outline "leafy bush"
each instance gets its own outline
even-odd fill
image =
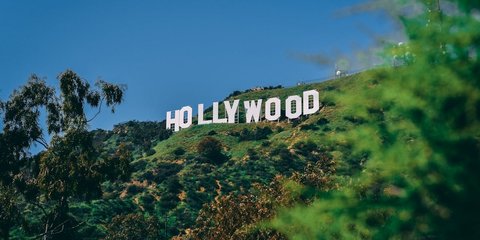
[[[317,151],[318,151],[318,145],[312,141],[310,140],[306,141],[300,141],[294,144],[293,147],[296,151],[298,153],[304,156],[308,156],[312,154],[312,152]]]
[[[235,195],[231,194],[219,197],[216,201],[204,206],[200,212],[196,222],[196,228],[185,236],[182,236],[183,239],[273,239],[286,239],[286,237],[278,232],[272,229],[264,227],[257,227],[254,225],[262,220],[270,218],[274,215],[276,206],[280,204],[285,204],[288,200],[280,197],[287,195],[282,193],[281,184],[272,185],[268,188],[263,189],[259,186],[257,186],[260,192],[259,195],[250,194],[240,195]]]
[[[250,148],[248,149],[247,150],[247,155],[250,160],[258,160],[259,158],[258,154],[257,153],[254,149]]]
[[[162,185],[165,190],[162,193],[159,200],[158,205],[161,208],[157,210],[159,210],[164,213],[165,213],[176,207],[180,200],[179,195],[180,192],[182,191],[183,187],[178,176],[177,175],[173,175],[173,176],[167,178]]]
[[[174,163],[164,162],[160,162],[154,168],[147,171],[139,177],[140,182],[141,181],[146,180],[156,182],[154,183],[160,184],[164,181],[172,177],[175,177],[178,172],[182,169],[182,166],[178,164]]]
[[[158,122],[153,122],[149,121],[145,122],[133,121],[130,121],[120,124],[114,126],[112,132],[116,133],[120,138],[116,141],[126,142],[130,142],[134,145],[139,147],[144,152],[148,152],[151,148],[153,143],[167,139],[171,136],[172,132],[171,130],[166,129],[166,121]]]
[[[112,220],[107,226],[107,234],[104,240],[158,240],[161,236],[161,225],[159,224],[159,220],[155,217],[147,217],[141,214],[137,213],[133,213],[131,214],[115,216]]]
[[[175,149],[173,152],[174,155],[178,157],[179,156],[183,156],[181,155],[185,154],[186,151],[185,150],[183,147],[180,146],[176,148]]]
[[[318,127],[314,124],[302,124],[304,125],[300,125],[300,130],[304,130],[302,131],[309,130],[318,130]]]
[[[207,135],[210,136],[216,135],[218,133],[214,130],[212,130],[208,132]]]
[[[268,126],[264,126],[266,127],[256,127],[255,129],[251,130],[247,129],[249,128],[244,128],[239,134],[239,140],[241,141],[258,140],[267,139],[269,134],[273,133],[272,129]]]
[[[141,205],[143,206],[145,210],[150,212],[154,209],[154,205],[156,200],[155,199],[151,194],[147,193],[144,193],[140,198]]]
[[[328,124],[329,122],[329,120],[325,118],[319,118],[321,119],[317,120],[316,124],[317,122],[317,126],[318,125],[322,126]]]
[[[144,170],[147,165],[148,164],[146,160],[144,159],[140,159],[136,161],[131,164],[132,167],[134,171],[139,171]]]
[[[345,116],[343,119],[352,123],[356,125],[362,124],[366,122],[365,121],[363,118],[354,116]]]
[[[208,162],[216,164],[220,164],[226,161],[227,159],[226,155],[223,154],[222,147],[223,149],[222,143],[218,140],[212,137],[208,136],[203,139],[198,143],[197,147],[197,151],[200,155],[202,160]]]
[[[130,195],[134,195],[143,191],[143,187],[133,184],[129,184],[126,189],[126,192]]]
[[[156,152],[155,150],[150,148],[151,149],[148,149],[145,153],[145,154],[147,157],[150,156],[154,155]]]

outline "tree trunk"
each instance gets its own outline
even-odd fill
[[[45,226],[45,230],[44,234],[42,238],[42,240],[47,240],[48,236],[49,226],[48,220]]]

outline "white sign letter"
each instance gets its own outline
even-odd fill
[[[319,101],[319,92],[316,90],[310,90],[308,91],[304,91],[303,94],[303,114],[306,115],[313,114],[317,112],[320,108]],[[312,97],[312,104],[310,104],[310,97]]]
[[[184,106],[186,107],[182,107],[179,114],[181,119],[179,119],[179,124],[182,129],[190,127],[192,123],[192,111],[193,111],[191,107],[189,106]],[[185,113],[187,113],[187,115],[185,118]]]
[[[231,106],[229,101],[224,101],[225,108],[228,116],[228,123],[235,123],[235,115],[237,112],[238,107],[239,103],[239,100],[234,100],[233,105],[234,106]]]
[[[213,105],[213,123],[226,123],[228,119],[224,118],[219,119],[219,111],[218,113],[219,109],[218,110],[219,106],[218,102],[214,102]]]
[[[166,129],[171,129],[171,125],[174,124],[174,131],[179,131],[179,123],[178,123],[180,112],[179,114],[179,110],[175,110],[175,116],[173,119],[172,116],[171,111],[168,111],[166,115]]]
[[[256,104],[254,100],[248,101],[244,101],[244,105],[246,112],[246,123],[250,123],[253,117],[254,122],[258,122],[260,118],[260,114],[261,110],[262,99],[258,99]]]
[[[198,104],[198,123],[199,125],[208,124],[212,123],[212,120],[204,120],[204,104]]]
[[[269,98],[265,103],[265,118],[270,121],[275,121],[279,119],[281,115],[281,101],[280,99],[275,97],[276,98]],[[272,103],[274,106],[274,112],[272,115]]]
[[[285,102],[286,106],[285,105],[286,111],[286,116],[290,119],[294,119],[300,117],[300,116],[302,113],[302,101],[301,97],[297,95],[293,95],[288,97]],[[294,103],[295,108],[295,112],[293,114],[292,109],[293,111],[292,103]]]

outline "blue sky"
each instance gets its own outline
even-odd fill
[[[334,66],[319,66],[300,59],[297,55],[322,53],[335,59],[342,55],[353,57],[356,52],[370,48],[375,44],[372,35],[384,35],[392,32],[392,24],[383,14],[371,12],[339,17],[338,11],[366,1],[352,0],[322,1],[318,0],[294,1],[271,0],[267,1],[186,0],[172,1],[124,1],[32,1],[20,0],[16,1],[0,0],[0,99],[5,100],[13,90],[24,84],[31,73],[46,77],[49,83],[56,84],[56,77],[61,71],[70,68],[92,83],[97,79],[128,85],[125,101],[113,116],[109,111],[104,111],[90,127],[109,129],[117,123],[129,120],[164,120],[166,111],[177,109],[185,105],[210,104],[216,100],[220,100],[234,90],[242,90],[257,86],[279,85],[290,86],[298,82],[332,75]]]

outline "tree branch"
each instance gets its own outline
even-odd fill
[[[32,238],[37,239],[41,237],[48,236],[49,234],[53,235],[58,234],[62,232],[63,232],[65,225],[69,220],[66,220],[64,221],[52,229],[49,230],[47,225],[47,228],[45,232],[41,234],[37,235]],[[61,226],[61,229],[60,230],[55,232],[56,229],[60,228]]]
[[[100,101],[98,111],[93,117],[88,120],[87,119],[87,123],[92,121],[93,120],[100,114],[104,99],[104,97],[102,97]]]
[[[40,205],[40,204],[33,201],[29,201],[29,203],[41,209],[41,210],[45,216],[46,217],[48,215],[44,207]]]
[[[45,142],[38,140],[40,139],[35,139],[35,142],[39,143],[41,145],[46,149],[48,149],[48,144],[45,143]]]
[[[74,229],[84,224],[86,222],[84,221],[81,222],[76,225],[70,228],[73,229]]]
[[[49,231],[53,234],[51,235],[53,235],[61,233],[65,228],[65,224],[70,221],[68,219],[64,221]],[[56,229],[61,228],[58,230]]]

